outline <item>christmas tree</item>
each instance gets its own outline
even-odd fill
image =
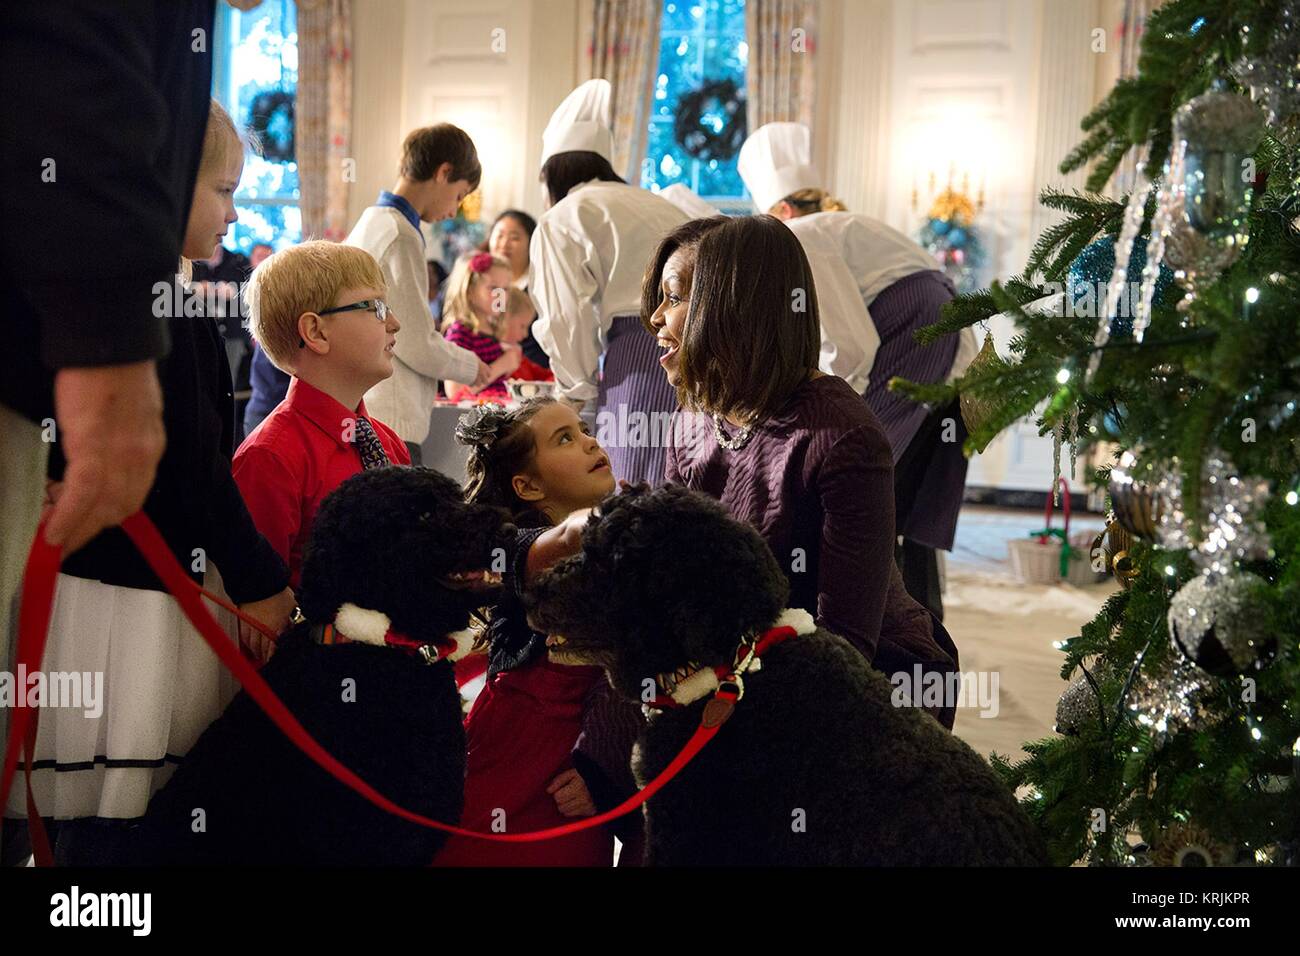
[[[917,334],[922,342],[1003,313],[1017,323],[1009,355],[998,357],[990,341],[965,376],[951,386],[892,383],[918,401],[943,404],[959,393],[973,451],[1028,414],[1078,452],[1105,443],[1116,451],[1113,463],[1090,474],[1108,493],[1113,514],[1091,558],[1124,584],[1078,635],[1063,639],[1062,677],[1073,681],[1058,705],[1056,736],[1024,745],[1028,758],[1014,763],[995,754],[992,761],[1045,833],[1056,863],[1191,865],[1300,862],[1300,413],[1300,1],[1174,0],[1149,17],[1136,76],[1122,80],[1081,124],[1086,137],[1061,165],[1062,172],[1088,169],[1087,193],[1044,192],[1040,200],[1065,216],[1039,238],[1023,275],[951,301],[941,321]],[[1120,201],[1099,196],[1129,154],[1138,157],[1136,184]]]

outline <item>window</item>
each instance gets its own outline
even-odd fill
[[[725,209],[745,205],[746,194],[735,164],[740,141],[732,140],[733,150],[724,146],[722,157],[710,157],[700,147],[710,138],[743,133],[745,77],[748,49],[745,39],[745,0],[664,0],[659,60],[654,86],[646,155],[641,168],[641,186],[655,191],[678,182]],[[692,126],[701,131],[692,144]],[[693,125],[686,113],[699,116]],[[696,108],[683,110],[683,100]]]
[[[223,3],[218,6],[214,43],[213,96],[227,108],[238,127],[253,130],[261,143],[263,155],[247,152],[241,184],[235,198],[239,218],[226,239],[227,247],[247,255],[254,243],[269,243],[277,250],[301,241],[301,224],[298,167],[293,153],[297,72],[297,39],[296,4],[291,0],[267,0],[249,12],[240,12]]]

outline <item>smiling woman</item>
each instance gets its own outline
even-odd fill
[[[894,556],[892,453],[884,433],[864,400],[846,382],[817,370],[820,336],[818,305],[809,262],[793,232],[772,216],[695,220],[668,235],[656,252],[643,287],[642,320],[668,351],[661,362],[683,405],[667,456],[666,480],[717,496],[735,517],[756,527],[771,547],[790,581],[790,605],[817,615],[818,623],[846,638],[883,673],[922,671],[945,674],[957,668],[957,651],[942,625],[906,593]],[[955,715],[950,706],[932,712],[950,729]]]

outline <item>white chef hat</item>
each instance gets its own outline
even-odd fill
[[[721,211],[704,200],[682,183],[674,183],[660,190],[658,194],[673,204],[692,218],[706,218],[720,215]]]
[[[611,88],[608,79],[596,78],[585,82],[571,92],[554,112],[543,133],[543,147],[541,160],[543,164],[553,155],[569,151],[587,151],[596,153],[608,160],[612,159],[613,139],[610,108]]]
[[[740,175],[752,197],[759,212],[765,212],[787,196],[801,189],[824,186],[819,172],[811,161],[811,136],[807,125],[790,122],[776,122],[763,125],[747,138],[740,151],[737,166]]]

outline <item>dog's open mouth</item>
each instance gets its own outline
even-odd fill
[[[485,591],[500,587],[502,583],[502,577],[500,573],[485,569],[452,572],[441,577],[442,584],[449,589],[456,590]]]

